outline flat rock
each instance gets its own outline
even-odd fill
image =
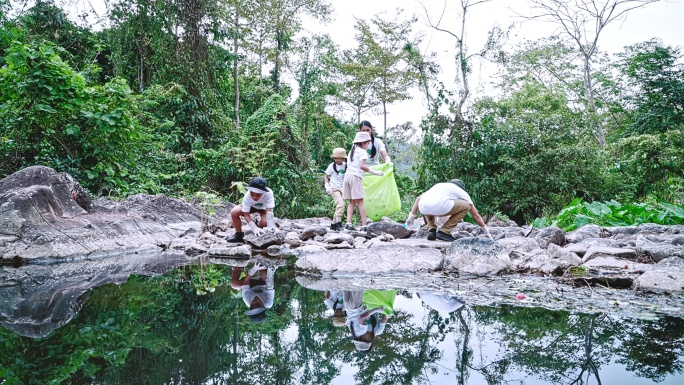
[[[656,265],[652,264],[648,264],[638,263],[633,261],[621,259],[606,255],[600,255],[602,256],[597,256],[583,263],[582,266],[592,269],[597,270],[603,274],[610,272],[633,274],[642,273],[651,269]]]
[[[511,270],[512,265],[509,255],[509,251],[501,245],[487,238],[472,237],[460,239],[451,243],[445,254],[445,258],[444,269],[448,271],[458,271],[459,273],[481,275],[494,275]]]
[[[636,251],[632,249],[626,248],[617,248],[601,246],[591,246],[587,251],[582,258],[582,262],[585,263],[593,258],[601,256],[611,256],[616,258],[632,260],[636,259]]]
[[[501,245],[510,251],[517,251],[527,253],[540,249],[539,243],[534,239],[526,237],[518,236],[514,237],[506,238],[498,240],[497,239],[497,243]]]
[[[636,286],[640,289],[655,292],[677,292],[684,291],[684,259],[677,257],[670,257],[661,261],[643,274],[638,277],[635,281]]]
[[[297,260],[295,266],[297,270],[312,274],[331,275],[341,275],[360,274],[364,275],[427,272],[440,269],[442,264],[442,256],[440,252],[434,249],[426,248],[415,248],[394,244],[374,246],[369,249],[335,250],[325,251],[306,255]]]
[[[214,257],[221,257],[244,258],[249,258],[252,254],[252,250],[250,246],[244,244],[238,246],[234,244],[221,243],[217,244],[213,244],[209,247],[208,254]]]
[[[386,234],[390,234],[396,239],[407,238],[414,232],[407,229],[402,225],[394,221],[378,221],[380,222],[375,222],[367,226],[367,231],[372,234],[377,235]]]
[[[643,244],[637,248],[636,252],[641,256],[649,257],[656,262],[672,257],[684,258],[684,246],[679,246],[671,244],[657,244]]]

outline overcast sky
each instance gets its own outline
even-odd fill
[[[355,48],[354,31],[355,18],[369,19],[378,13],[384,12],[388,15],[395,15],[397,7],[404,9],[404,15],[415,14],[420,18],[414,29],[423,31],[426,36],[422,48],[424,52],[436,52],[443,72],[440,77],[446,86],[457,89],[454,79],[454,69],[455,39],[448,34],[430,29],[425,22],[425,12],[419,1],[413,0],[336,0],[331,2],[335,9],[333,22],[325,26],[307,20],[303,28],[312,33],[328,33],[341,48]],[[684,46],[684,0],[670,0],[648,5],[643,8],[630,11],[626,18],[606,27],[599,40],[599,49],[609,53],[621,52],[624,46],[642,42],[658,36],[667,45]],[[536,21],[523,22],[516,14],[529,15],[531,11],[526,0],[494,0],[473,7],[466,22],[466,42],[472,52],[483,46],[488,32],[494,25],[506,28],[513,23],[517,23],[509,39],[508,49],[523,39],[541,38],[553,34],[557,27],[552,24]],[[417,90],[412,100],[391,105],[388,109],[388,128],[411,120],[417,127],[426,110],[425,103]],[[475,92],[470,96],[476,98],[486,92],[496,72],[484,64],[476,63],[471,80],[471,87]],[[460,16],[460,0],[447,0],[447,13],[444,18],[452,26],[458,25]],[[444,0],[422,0],[433,17],[437,16],[444,6]],[[369,120],[377,127],[382,127],[382,115],[368,115],[361,118]]]

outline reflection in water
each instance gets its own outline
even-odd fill
[[[306,289],[296,284],[291,267],[269,268],[259,260],[259,266],[243,263],[241,267],[215,265],[186,266],[156,277],[132,276],[122,284],[96,287],[73,320],[43,338],[26,338],[0,327],[0,378],[8,383],[191,384],[425,384],[502,384],[506,383],[565,384],[600,384],[606,381],[642,384],[675,384],[684,381],[684,319],[665,317],[650,321],[615,317],[605,314],[583,314],[517,306],[468,306],[468,293],[449,294],[407,290],[399,291],[331,287],[327,292]],[[264,291],[249,294],[260,286]]]

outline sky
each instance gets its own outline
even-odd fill
[[[327,33],[343,49],[354,48],[356,44],[354,38],[356,18],[369,20],[376,14],[384,12],[388,16],[396,15],[396,8],[402,8],[406,17],[414,13],[419,19],[413,30],[425,33],[422,49],[424,53],[436,52],[442,71],[439,77],[448,89],[458,90],[454,71],[455,39],[448,34],[431,29],[426,22],[426,13],[423,4],[433,19],[438,16],[446,3],[445,25],[452,29],[460,22],[460,0],[454,0],[343,0],[330,0],[335,10],[331,16],[334,20],[326,25],[310,20],[304,22],[304,33]],[[621,52],[625,46],[645,41],[655,37],[660,38],[665,44],[684,47],[684,0],[668,0],[648,5],[643,8],[630,11],[624,19],[615,21],[604,29],[598,41],[599,49],[610,54]],[[510,49],[520,41],[550,36],[558,30],[554,24],[538,21],[526,21],[518,15],[527,16],[532,12],[526,0],[494,0],[474,7],[468,12],[465,40],[472,53],[482,47],[490,30],[496,25],[504,29],[514,23],[506,48]],[[411,121],[417,128],[427,109],[420,92],[416,90],[412,99],[389,106],[387,126],[391,127]],[[483,62],[474,64],[474,71],[471,77],[471,99],[488,93],[497,70],[491,65]],[[383,115],[365,115],[361,119],[370,120],[382,134]],[[351,119],[352,115],[336,116]]]

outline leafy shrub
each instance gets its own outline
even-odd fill
[[[545,227],[551,224],[560,227],[566,231],[570,231],[591,223],[601,226],[619,226],[638,225],[644,223],[654,223],[666,225],[684,224],[684,205],[677,205],[661,201],[653,200],[641,203],[627,204],[621,204],[614,200],[606,202],[583,202],[581,198],[576,198],[567,206],[561,210],[550,224],[548,218],[537,218],[532,225],[536,227]]]

